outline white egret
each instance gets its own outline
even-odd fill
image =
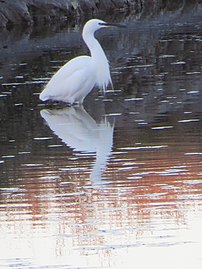
[[[76,103],[78,104],[82,104],[84,99],[94,87],[97,87],[105,92],[108,84],[112,84],[108,61],[106,56],[101,46],[97,40],[94,36],[94,33],[98,30],[104,27],[115,26],[123,26],[118,24],[111,24],[101,20],[95,19],[90,19],[84,26],[82,34],[83,39],[90,51],[90,56],[85,55],[77,57],[69,61],[56,72],[47,84],[45,88],[41,93],[39,98],[43,101],[51,100],[52,101],[61,101],[67,103],[71,105]]]

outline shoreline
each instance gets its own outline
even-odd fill
[[[42,28],[48,25],[51,25],[63,23],[77,23],[80,21],[88,19],[96,16],[103,17],[113,17],[115,21],[121,18],[129,20],[132,18],[151,17],[164,12],[172,12],[177,10],[182,11],[187,9],[191,6],[197,6],[202,3],[202,0],[195,0],[175,1],[174,3],[170,0],[150,0],[146,1],[142,0],[76,0],[22,0],[0,0],[0,30],[10,31],[17,27],[20,28],[27,28],[38,27]]]
[[[113,14],[114,12],[127,14],[130,11],[136,9],[138,13],[137,2],[141,2],[141,0],[134,1],[128,0],[118,0],[114,1],[102,0],[99,1],[95,0],[52,0],[15,0],[17,1],[9,0],[0,0],[0,29],[4,29],[9,31],[17,25],[23,27],[44,26],[50,24],[66,22],[77,21],[82,17],[86,17],[98,15],[102,13],[106,16],[106,14]]]

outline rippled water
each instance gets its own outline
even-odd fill
[[[70,29],[46,36],[28,36],[25,51],[17,50],[24,44],[22,39],[15,41],[16,51],[10,56],[13,47],[12,43],[2,49],[0,108],[1,112],[0,147],[1,152],[0,163],[1,174],[0,189],[0,268],[172,268],[202,268],[202,250],[202,166],[201,115],[202,109],[201,82],[202,50],[202,25],[200,21],[177,23],[151,20],[129,23],[126,30],[103,32],[98,35],[110,59],[115,91],[108,91],[105,97],[95,91],[85,100],[84,107],[48,108],[38,102],[38,95],[46,82],[55,70],[70,58],[86,50],[80,43],[78,29]]]

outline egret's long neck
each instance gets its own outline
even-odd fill
[[[90,33],[84,30],[82,35],[84,40],[84,41],[89,49],[91,55],[92,61],[95,65],[96,71],[95,69],[96,75],[96,85],[105,92],[106,89],[108,84],[110,83],[112,86],[112,82],[110,74],[108,61],[104,52],[101,46],[97,40],[92,32]]]
[[[94,36],[92,33],[92,35],[88,34],[87,35],[83,33],[83,39],[90,51],[91,56],[95,61],[97,60],[102,61],[100,60],[107,61],[107,59],[103,50],[101,46],[97,40]]]

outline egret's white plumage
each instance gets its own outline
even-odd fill
[[[43,101],[51,100],[54,101],[62,101],[71,104],[78,103],[82,103],[84,99],[89,93],[92,89],[95,86],[105,91],[109,83],[112,85],[112,82],[109,68],[109,64],[105,54],[101,46],[97,40],[94,36],[95,31],[99,30],[101,28],[109,26],[114,24],[109,24],[101,20],[95,19],[90,19],[84,26],[82,34],[83,39],[90,51],[90,56],[80,56],[73,59],[68,62],[58,70],[48,83],[45,88],[40,95],[40,99]]]

